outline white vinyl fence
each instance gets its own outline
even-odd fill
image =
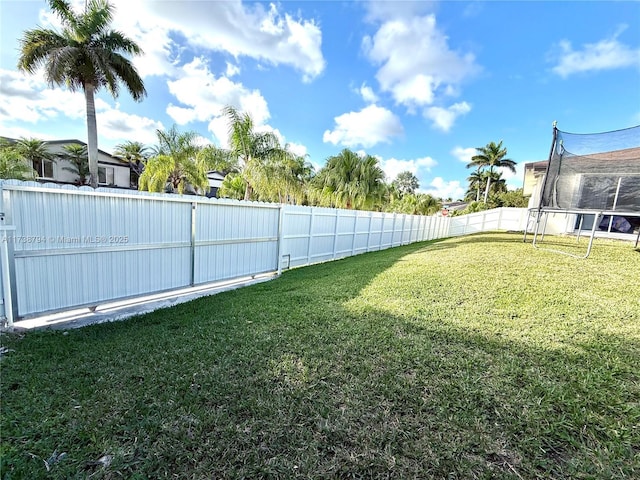
[[[34,182],[3,181],[1,185],[0,210],[0,279],[2,283],[2,315],[9,324],[21,318],[81,307],[91,307],[108,302],[199,285],[268,273],[411,243],[492,230],[524,230],[527,209],[498,209],[460,217],[422,216],[234,201],[122,190],[38,184]]]

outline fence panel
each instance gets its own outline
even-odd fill
[[[248,207],[240,204],[221,201],[214,203],[197,203],[195,217],[194,257],[193,261],[194,271],[194,284],[207,283],[274,271],[278,269],[278,241],[279,207],[256,206]]]
[[[2,211],[5,216],[2,228],[6,235],[0,272],[4,301],[0,309],[7,305],[15,318],[93,305],[201,284],[276,271],[282,268],[302,266],[415,242],[492,230],[523,230],[527,209],[497,209],[459,217],[430,217],[401,214],[243,202],[117,190],[44,185],[33,182],[4,181],[1,186]]]
[[[18,316],[88,305],[93,305],[120,298],[179,288],[189,284],[190,229],[189,224],[191,205],[187,203],[129,197],[117,197],[61,188],[56,189],[12,190],[2,206],[10,216],[6,220],[16,226],[14,254]]]

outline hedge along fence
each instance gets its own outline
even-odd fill
[[[297,267],[411,243],[491,230],[522,230],[526,221],[526,209],[505,208],[457,217],[424,216],[248,202],[102,188],[63,186],[9,180],[0,184],[2,217],[0,252],[4,316],[9,324],[21,318],[84,307],[193,286],[220,282],[268,273],[279,274],[283,268]]]

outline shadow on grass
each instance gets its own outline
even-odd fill
[[[291,271],[276,280],[184,304],[121,323],[93,326],[70,332],[38,332],[8,344],[15,351],[2,360],[2,470],[6,478],[116,478],[159,478],[173,475],[182,478],[618,478],[631,477],[640,467],[637,425],[640,421],[637,365],[640,358],[637,340],[628,335],[568,336],[550,345],[511,338],[507,330],[496,330],[494,325],[466,327],[447,319],[455,315],[453,304],[427,315],[395,315],[388,309],[354,301],[376,278],[406,256],[428,251],[443,241],[397,248]],[[68,454],[46,472],[44,463],[54,452]]]

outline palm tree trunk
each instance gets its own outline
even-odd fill
[[[480,196],[480,183],[477,184],[477,189],[476,202],[479,202]]]
[[[244,200],[246,201],[250,200],[252,192],[252,190],[251,185],[247,182],[246,188],[245,189]]]
[[[87,147],[90,181],[91,187],[96,188],[98,187],[98,152],[97,131],[97,127],[94,96],[95,87],[91,84],[85,84],[84,89],[86,104],[87,128]]]
[[[484,196],[484,202],[486,205],[488,198],[489,191],[490,189],[491,177],[489,176],[487,176],[487,184]]]

